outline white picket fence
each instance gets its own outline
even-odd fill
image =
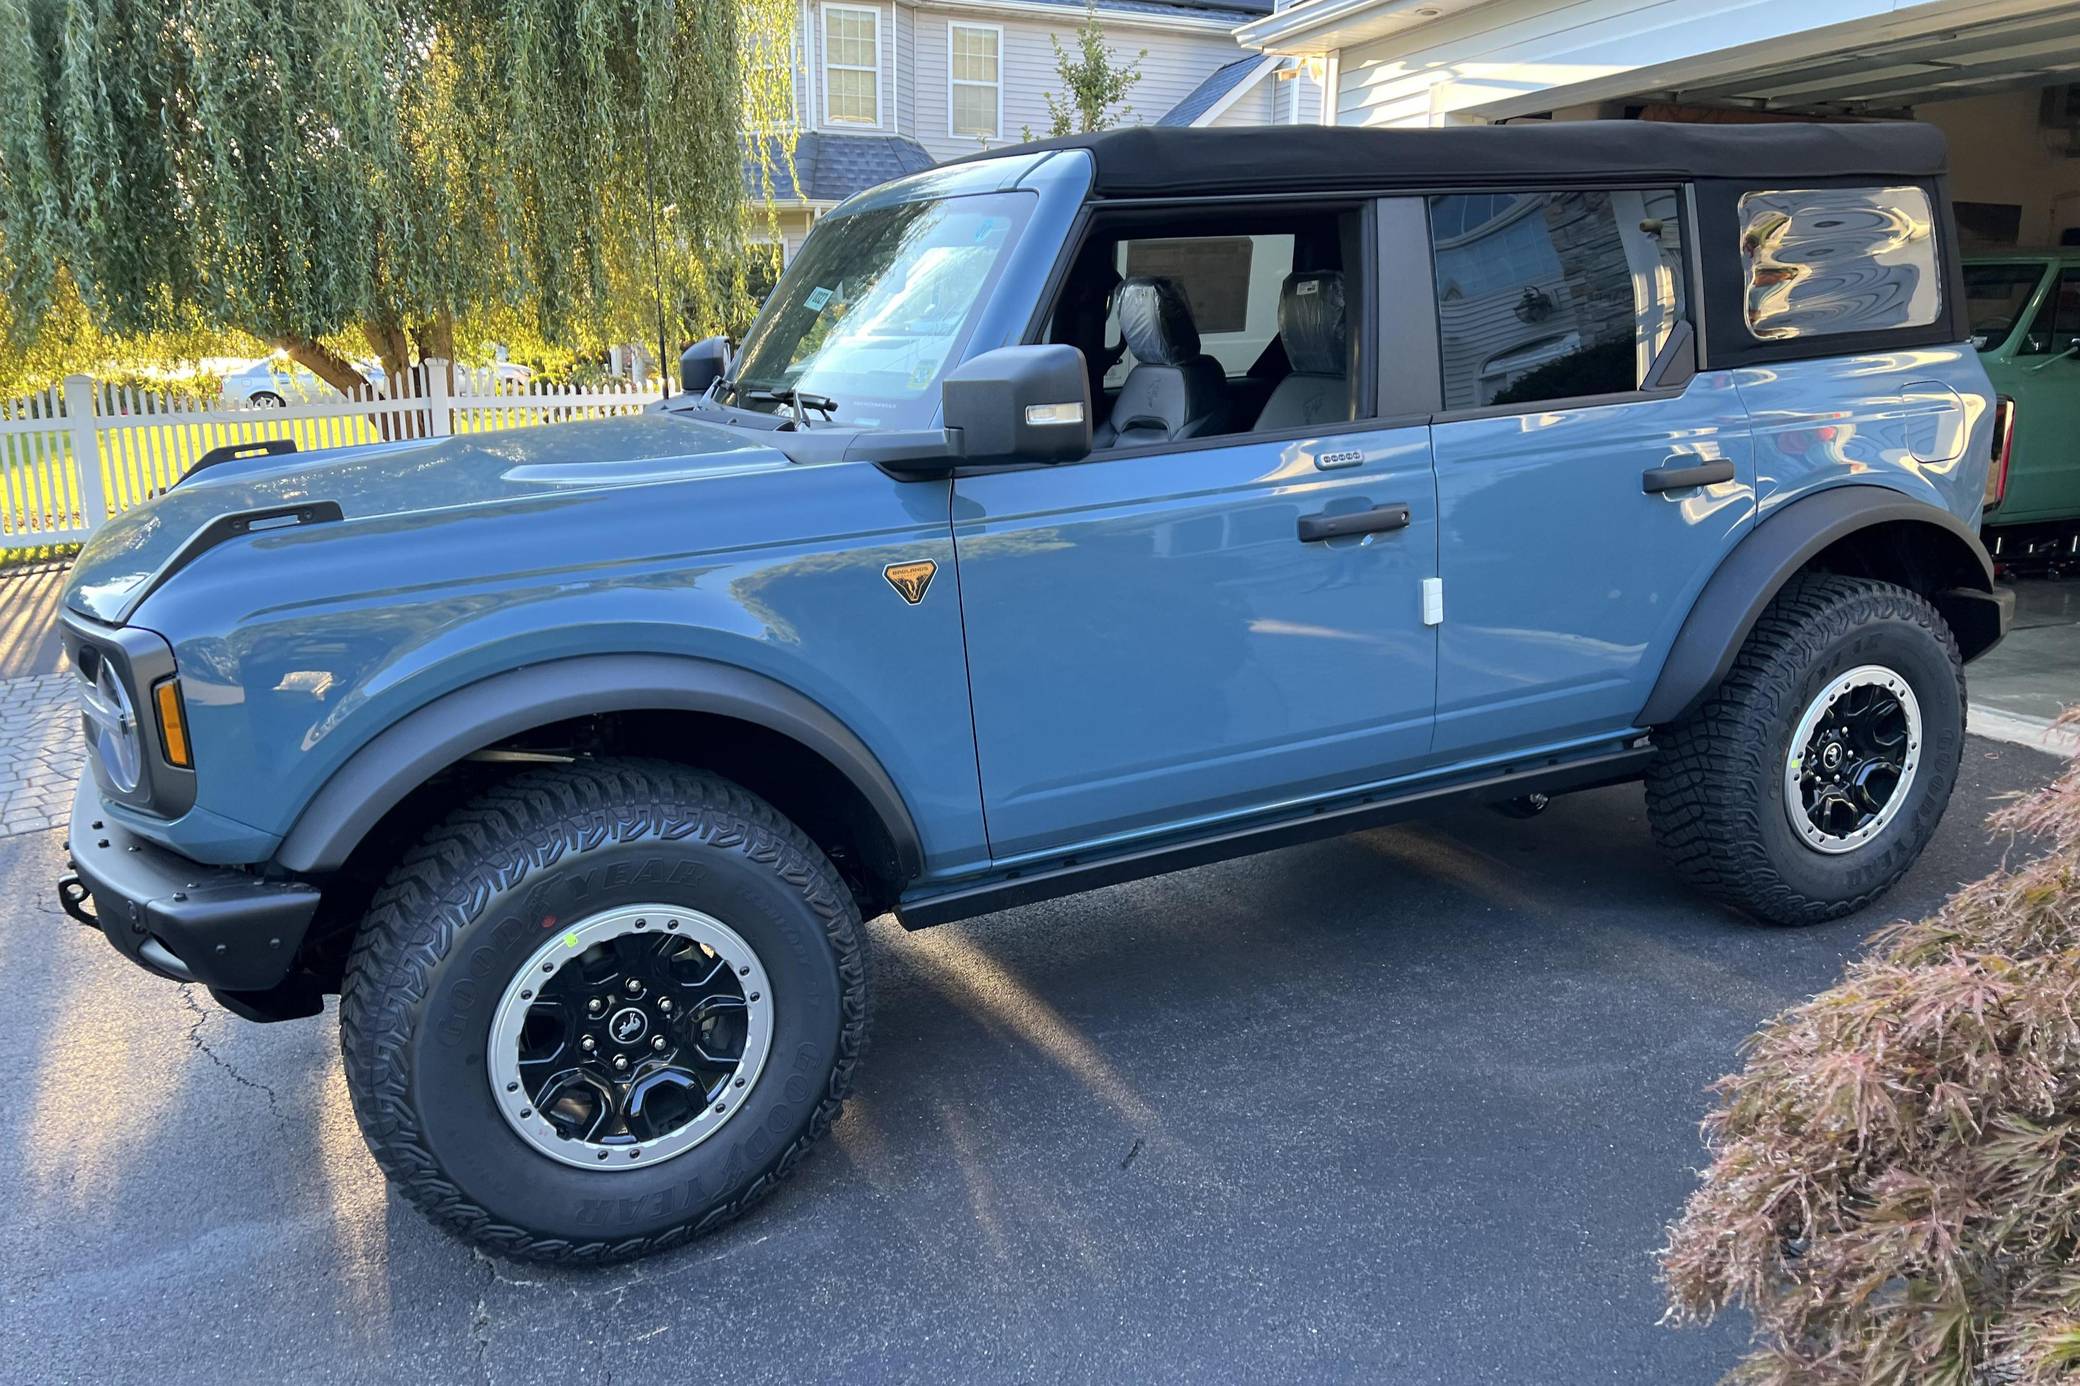
[[[79,374],[40,394],[0,402],[0,552],[82,541],[97,525],[173,485],[204,455],[221,446],[288,438],[302,451],[437,435],[465,434],[634,412],[658,399],[656,391],[626,383],[600,388],[502,384],[492,371],[449,370],[443,362],[427,362],[414,371],[406,388],[390,396],[373,389],[274,406],[178,397],[110,385]]]

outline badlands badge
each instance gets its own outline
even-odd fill
[[[925,560],[887,565],[884,569],[885,578],[907,603],[914,606],[922,601],[936,572],[936,562]]]

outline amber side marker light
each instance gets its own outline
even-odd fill
[[[177,680],[167,679],[156,685],[154,692],[163,753],[168,763],[181,768],[192,768],[189,743]]]

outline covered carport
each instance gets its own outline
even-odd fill
[[[1916,118],[1943,127],[1952,143],[1952,186],[1962,234],[1969,250],[2056,245],[2080,224],[2080,5],[2052,12],[1957,24],[1903,37],[1886,37],[1882,25],[1842,33],[1839,51],[1812,53],[1795,59],[1755,62],[1667,87],[1639,87],[1598,112],[1680,119],[1829,118]]]

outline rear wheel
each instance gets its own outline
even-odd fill
[[[735,1216],[769,1191],[834,1120],[864,1043],[866,992],[856,907],[825,856],[769,805],[721,778],[666,762],[584,762],[521,775],[454,814],[404,860],[373,904],[350,961],[341,1001],[342,1042],[355,1110],[378,1161],[407,1198],[438,1223],[500,1254],[564,1261],[608,1260],[669,1247]]]
[[[1951,631],[1928,602],[1909,590],[1867,579],[1817,573],[1798,579],[1769,605],[1719,688],[1691,715],[1655,735],[1659,753],[1647,779],[1648,811],[1655,836],[1679,871],[1702,889],[1769,923],[1800,924],[1835,918],[1867,906],[1906,873],[1932,836],[1951,795],[1963,744],[1965,700],[1961,660]]]

